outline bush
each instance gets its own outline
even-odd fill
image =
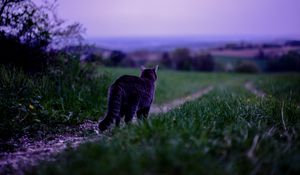
[[[77,43],[78,44],[82,39],[81,33],[83,32],[81,25],[77,23],[66,25],[64,20],[61,20],[55,13],[57,5],[55,0],[52,4],[50,1],[43,1],[39,7],[33,0],[2,0],[0,4],[0,48],[2,57],[0,63],[1,64],[12,65],[21,68],[27,72],[42,72],[47,66],[48,61],[47,51],[51,49],[56,49],[65,45]]]
[[[238,64],[235,69],[237,71],[235,72],[248,73],[256,73],[260,71],[259,68],[256,63],[249,61],[242,61],[239,63]]]
[[[109,59],[106,60],[106,65],[109,66],[120,66],[120,63],[126,58],[126,54],[121,51],[115,50],[111,52]]]
[[[192,62],[193,68],[194,70],[203,71],[213,71],[215,66],[215,64],[214,60],[210,54],[198,54],[193,58]]]
[[[79,59],[71,56],[61,54],[55,61],[54,65],[49,69],[47,73],[32,75],[26,74],[22,70],[9,66],[11,67],[0,65],[0,110],[1,114],[0,123],[0,140],[8,140],[14,136],[18,137],[23,135],[42,136],[49,132],[55,132],[62,129],[57,125],[62,124],[77,124],[86,118],[96,120],[104,113],[107,89],[111,79],[106,75],[99,75],[97,78],[89,64],[83,65],[79,63]]]
[[[168,52],[164,52],[162,55],[161,61],[160,65],[164,68],[172,68],[172,61],[169,53]]]
[[[42,71],[46,66],[48,61],[48,58],[46,53],[43,48],[38,47],[40,46],[34,45],[29,45],[26,43],[22,43],[16,38],[12,36],[7,36],[0,32],[0,45],[1,55],[0,64],[13,65],[17,67],[22,68],[24,71],[33,73]]]
[[[171,53],[172,59],[174,62],[172,67],[178,70],[192,70],[192,59],[190,55],[190,50],[186,48],[178,48],[172,54]]]

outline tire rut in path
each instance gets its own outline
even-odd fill
[[[39,161],[46,160],[55,160],[53,157],[67,148],[75,148],[81,144],[89,142],[93,142],[99,140],[102,134],[99,134],[97,128],[98,123],[93,121],[88,120],[80,125],[78,130],[81,132],[85,130],[86,131],[95,131],[96,134],[93,136],[85,137],[79,136],[75,132],[73,136],[71,135],[56,135],[54,139],[50,141],[49,140],[45,140],[29,142],[25,139],[20,148],[13,152],[0,152],[0,174],[2,174],[6,167],[13,167],[13,174],[23,174],[23,169],[29,166],[38,165]],[[201,89],[199,91],[186,97],[180,98],[165,104],[159,105],[154,104],[151,106],[150,115],[155,115],[161,113],[165,113],[173,109],[178,107],[187,102],[195,100],[199,98],[213,90],[213,86],[209,86]]]
[[[150,114],[154,114],[165,113],[187,102],[195,100],[210,92],[213,88],[213,86],[209,86],[207,87],[202,89],[195,93],[185,97],[177,99],[171,102],[164,104],[163,104],[159,106],[154,104],[151,108],[150,110]]]
[[[258,97],[263,98],[266,96],[266,93],[256,88],[256,87],[252,81],[247,81],[244,86],[246,89]]]

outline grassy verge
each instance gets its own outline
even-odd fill
[[[180,108],[139,123],[134,125],[128,125],[122,129],[114,129],[110,138],[103,138],[100,142],[82,145],[76,150],[71,149],[57,157],[57,161],[43,164],[26,173],[29,174],[252,174],[295,174],[299,173],[300,144],[299,137],[300,110],[293,105],[286,104],[282,110],[281,102],[271,96],[261,100],[242,88],[240,83],[229,83],[219,87],[199,100],[185,104]],[[282,120],[286,123],[284,127]]]
[[[19,70],[13,68],[1,66],[0,69],[1,76],[0,81],[0,96],[1,100],[0,105],[0,109],[2,116],[0,119],[0,138],[3,142],[26,135],[32,137],[37,137],[42,138],[51,133],[62,133],[70,126],[75,127],[85,119],[96,120],[105,113],[106,109],[107,94],[108,88],[112,81],[121,75],[126,74],[139,75],[139,69],[105,68],[98,68],[97,78],[93,73],[92,68],[87,68],[87,65],[81,65],[77,59],[62,57],[60,62],[49,71],[36,75],[27,74]],[[159,71],[159,81],[158,79],[155,103],[161,103],[190,94],[200,89],[201,87],[213,84],[220,80],[229,78],[229,74],[214,74],[186,72]],[[9,142],[8,145],[13,145]]]
[[[9,67],[0,66],[0,110],[1,114],[0,123],[0,142],[8,140],[26,135],[33,137],[38,137],[42,138],[48,133],[63,132],[67,126],[75,125],[86,119],[92,119],[97,120],[100,115],[104,114],[106,106],[106,95],[108,86],[111,81],[110,77],[103,74],[96,78],[90,73],[90,69],[79,64],[79,60],[70,59],[67,63],[58,63],[57,67],[53,67],[48,71],[37,75],[27,74],[20,70]]]
[[[280,100],[287,102],[293,103],[300,104],[300,78],[299,74],[295,73],[285,73],[283,74],[274,74],[262,75],[257,78],[255,82],[260,89],[261,89],[268,94],[269,94],[275,97]]]

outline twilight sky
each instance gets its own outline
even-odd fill
[[[90,37],[147,36],[188,36],[197,35],[238,36],[242,35],[259,36],[274,36],[278,37],[289,36],[293,36],[300,37],[300,0],[58,0],[59,4],[58,12],[59,16],[65,19],[82,23],[87,30],[85,36]]]

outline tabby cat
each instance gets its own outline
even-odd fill
[[[157,79],[157,74],[158,66],[154,67],[156,68],[150,69],[146,69],[145,67],[141,67],[141,73],[140,77],[127,75],[122,76],[115,81],[110,87],[109,91],[108,104],[108,109],[105,117],[99,124],[99,130],[102,131],[106,130],[115,119],[116,126],[119,126],[121,118],[125,115],[125,122],[128,123],[130,122],[136,113],[138,119],[147,118],[149,113],[150,107],[153,101],[155,90],[155,82]]]

